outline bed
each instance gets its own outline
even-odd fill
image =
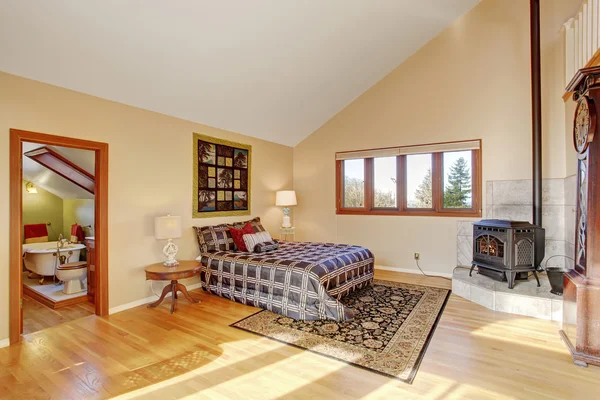
[[[309,320],[329,319],[339,321],[352,320],[353,311],[338,301],[348,294],[370,284],[373,280],[374,260],[373,254],[367,249],[359,246],[327,243],[301,242],[280,242],[278,249],[264,253],[251,253],[228,250],[224,251],[202,252],[198,259],[202,263],[201,280],[204,289],[214,294],[241,303],[265,309],[294,319]]]

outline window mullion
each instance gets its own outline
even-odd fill
[[[343,161],[339,160],[336,163],[336,208],[339,212],[343,207],[344,195],[344,174]]]
[[[472,211],[481,213],[481,180],[479,166],[480,168],[479,155],[479,151],[474,149],[471,153],[471,197],[472,201],[471,208]]]
[[[364,201],[365,209],[369,211],[373,211],[374,197],[374,177],[373,158],[366,158],[365,161],[365,197]]]
[[[433,208],[435,212],[440,212],[443,207],[443,180],[442,178],[443,170],[442,153],[433,153],[432,168],[432,202]]]
[[[407,194],[406,185],[407,180],[406,161],[406,155],[401,155],[397,157],[397,204],[398,210],[402,212],[406,211],[407,207],[406,192]]]

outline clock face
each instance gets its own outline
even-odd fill
[[[580,154],[586,151],[589,144],[592,141],[595,128],[595,116],[594,111],[589,99],[584,96],[579,100],[575,115],[574,126],[574,144],[576,149]]]

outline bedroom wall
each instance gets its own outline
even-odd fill
[[[368,247],[375,253],[377,264],[389,267],[416,270],[412,253],[421,252],[421,268],[432,272],[450,274],[456,265],[456,227],[459,219],[436,217],[355,216],[335,214],[335,170],[334,153],[340,151],[480,138],[483,142],[483,181],[525,179],[531,178],[531,112],[529,22],[529,2],[517,0],[484,0],[379,82],[359,97],[301,143],[294,150],[294,182],[299,204],[294,211],[298,239],[357,243]],[[577,11],[578,2],[542,1],[542,60],[544,160],[544,178],[564,178],[567,174],[567,159],[572,159],[572,147],[565,146],[566,112],[562,99],[564,79],[560,30],[564,22]],[[484,184],[483,205],[485,210],[486,196]]]
[[[0,72],[0,202],[0,341],[8,337],[9,181],[9,128],[16,128],[109,143],[109,304],[111,308],[151,296],[151,292],[145,278],[144,269],[147,265],[162,260],[162,243],[154,239],[154,217],[168,213],[183,216],[184,237],[175,240],[180,249],[178,259],[194,259],[198,253],[192,226],[247,219],[251,217],[192,219],[192,131],[253,145],[252,178],[252,216],[260,216],[268,230],[275,232],[280,223],[281,211],[274,206],[276,190],[293,188],[293,150],[289,147],[132,107]]]

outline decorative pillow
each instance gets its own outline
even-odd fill
[[[266,231],[253,234],[247,234],[243,235],[243,240],[248,250],[252,249],[253,252],[256,245],[260,243],[268,242],[272,241],[271,235]]]
[[[254,229],[249,221],[245,226],[241,229],[231,227],[229,230],[235,245],[237,249],[244,252],[248,251],[245,244],[243,239],[243,235],[248,234],[254,234]]]
[[[226,223],[221,225],[198,227],[194,227],[196,233],[197,239],[201,253],[232,250],[234,249],[234,242],[229,229],[230,228]]]
[[[255,233],[267,231],[266,230],[262,225],[260,220],[260,216],[250,220],[240,222],[236,222],[232,224],[228,226],[238,229],[242,229],[247,223],[251,223]]]
[[[273,240],[272,241],[255,244],[254,251],[256,253],[261,253],[271,251],[278,249],[279,245],[278,241]]]

